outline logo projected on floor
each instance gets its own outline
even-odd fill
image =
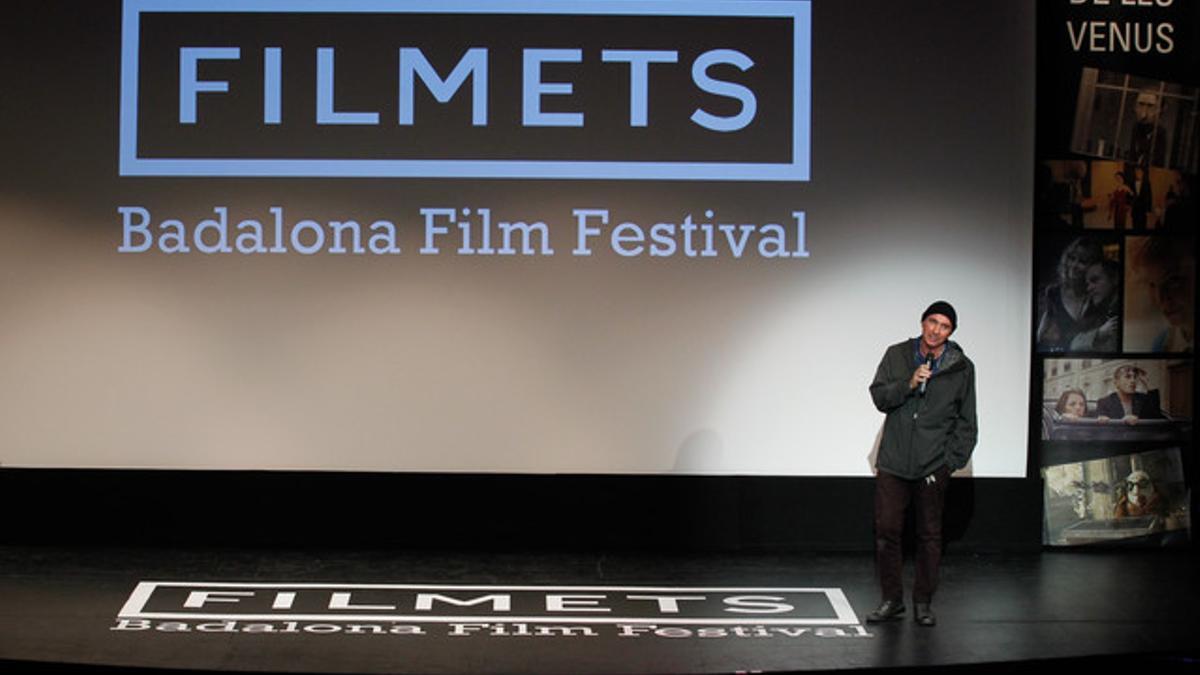
[[[840,588],[445,585],[179,582],[145,581],[138,583],[118,615],[113,631],[185,632],[412,635],[585,637],[605,634],[628,638],[676,638],[869,637]]]

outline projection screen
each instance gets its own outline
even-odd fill
[[[594,0],[582,2],[180,1],[18,3],[4,32],[3,175],[0,185],[0,465],[23,467],[868,476],[883,420],[866,390],[886,346],[917,334],[921,312],[932,300],[947,299],[959,310],[955,339],[976,364],[980,436],[971,471],[979,477],[1025,475],[1029,381],[1033,16],[1029,3]]]

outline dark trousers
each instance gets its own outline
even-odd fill
[[[923,603],[930,602],[936,589],[942,548],[942,522],[946,491],[950,478],[950,472],[943,468],[936,473],[936,481],[930,485],[925,479],[907,480],[879,471],[876,479],[875,502],[876,566],[884,600],[903,600],[903,562],[902,541],[906,512],[911,505],[914,511],[916,532],[916,570],[913,601]]]

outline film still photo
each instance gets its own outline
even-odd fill
[[[1100,159],[1118,160],[1141,166],[1174,169],[1193,174],[1197,172],[1197,106],[1200,91],[1198,87],[1092,68],[1082,68],[1070,151]]]
[[[1051,466],[1044,469],[1045,485],[1045,520],[1044,543],[1057,546],[1097,544],[1128,544],[1152,546],[1185,545],[1189,540],[1190,513],[1179,448],[1170,448],[1129,454],[1103,459]]]
[[[1193,237],[1157,235],[1153,236],[1131,236],[1126,238],[1123,340],[1123,352],[1192,353],[1194,342],[1195,279],[1195,242]]]
[[[1121,316],[1122,266],[1120,260],[1120,245],[1116,239],[1100,235],[1084,235],[1079,237],[1055,238],[1039,248],[1036,342],[1038,352],[1117,352],[1121,343]]]
[[[1042,439],[1054,441],[1180,441],[1190,438],[1192,431],[1193,363],[1191,359],[1045,359],[1042,412]]]

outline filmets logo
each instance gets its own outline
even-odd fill
[[[201,0],[126,0],[123,13],[120,172],[126,176],[333,176],[799,180],[808,178],[810,9],[808,0],[749,3],[724,0],[643,3],[600,0],[567,3],[326,0],[251,0],[214,11]]]
[[[280,634],[340,634],[485,636],[592,637],[607,633],[618,637],[697,638],[737,637],[744,638],[870,638],[840,588],[556,586],[258,583],[142,581],[134,588],[111,631],[158,633],[205,632]]]

